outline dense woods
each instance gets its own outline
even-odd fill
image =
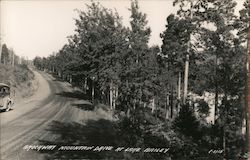
[[[249,28],[250,2],[246,1],[239,17],[235,14],[236,1],[232,0],[175,0],[173,4],[179,6],[178,14],[172,14],[166,17],[166,25],[160,36],[162,40],[162,46],[148,46],[151,30],[146,15],[140,11],[138,1],[131,0],[130,10],[130,27],[124,26],[121,18],[117,12],[104,7],[100,4],[93,2],[87,6],[87,10],[78,10],[79,17],[75,22],[76,27],[75,34],[70,36],[67,43],[57,52],[47,57],[36,57],[33,62],[38,69],[48,71],[60,78],[82,89],[89,97],[93,104],[101,103],[107,105],[119,119],[117,123],[117,132],[121,139],[120,145],[145,148],[150,147],[169,147],[170,151],[166,154],[157,154],[147,155],[142,154],[119,155],[125,159],[212,159],[243,159],[247,150],[245,132],[241,131],[245,128],[244,100],[244,90],[246,69],[245,65],[246,57],[246,34]],[[222,153],[211,153],[211,150],[222,150]],[[7,57],[5,54],[6,50],[3,45],[2,57]],[[7,63],[6,58],[1,58],[2,63]],[[212,122],[208,121],[208,116]]]

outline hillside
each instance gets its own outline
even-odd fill
[[[14,67],[7,65],[0,64],[0,83],[4,83],[10,85],[13,91],[15,92],[14,97],[19,98],[24,98],[32,95],[33,93],[36,89],[37,83],[36,84],[34,73],[26,66],[28,65],[17,65]]]

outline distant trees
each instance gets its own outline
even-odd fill
[[[10,55],[9,50],[6,45],[7,44],[3,44],[2,48],[1,63],[2,63],[6,65],[8,62],[9,64],[10,58],[9,60]]]
[[[0,55],[0,64],[8,65],[12,65],[13,67],[18,64],[21,64],[26,63],[27,60],[26,59],[15,54],[14,50],[12,48],[8,48],[6,44],[2,44],[4,45],[0,46],[1,47],[0,52],[1,50]]]
[[[33,63],[38,69],[43,70],[45,67],[44,63],[42,58],[37,56],[37,57],[34,58]]]

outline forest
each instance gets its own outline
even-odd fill
[[[237,4],[237,0],[174,0],[173,5],[178,7],[177,13],[169,15],[166,19],[165,30],[161,32],[162,46],[148,46],[151,30],[147,20],[147,15],[140,10],[140,1],[131,0],[130,13],[130,26],[128,27],[123,24],[122,18],[117,11],[104,7],[99,3],[93,1],[88,5],[86,10],[78,10],[79,17],[75,21],[75,34],[69,36],[68,41],[57,53],[53,53],[48,57],[36,57],[33,61],[36,68],[49,72],[77,87],[81,88],[93,105],[105,104],[118,119],[114,127],[119,140],[113,142],[118,146],[128,146],[144,148],[150,147],[155,148],[171,148],[166,154],[159,153],[151,154],[140,153],[136,154],[131,153],[117,155],[103,153],[104,159],[172,159],[181,160],[196,159],[219,160],[223,159],[230,160],[247,159],[247,146],[245,108],[244,99],[246,75],[247,32],[249,28],[250,14],[250,2],[246,0],[242,9],[236,14],[235,8]]]

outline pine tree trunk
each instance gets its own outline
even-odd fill
[[[177,115],[179,113],[181,98],[181,72],[179,72],[178,79],[178,91],[177,89],[178,98],[177,111]]]
[[[95,93],[94,88],[94,80],[92,80],[92,103],[94,106],[94,97]]]
[[[165,114],[165,119],[167,119],[167,98],[164,104]]]
[[[111,79],[110,86],[110,106],[112,110],[113,108],[113,81]]]
[[[152,103],[152,107],[151,112],[154,113],[155,109],[155,98],[153,98]]]
[[[215,106],[214,111],[214,123],[216,123],[216,121],[218,114],[218,93],[219,95],[218,90],[218,83],[216,77],[217,79],[217,70],[218,60],[217,55],[216,53],[215,64],[215,74],[214,78],[215,84],[215,104],[214,108]]]
[[[246,77],[245,94],[245,109],[246,125],[246,134],[247,146],[247,150],[249,153],[250,141],[250,135],[249,128],[250,122],[249,124],[250,116],[250,102],[249,104],[250,98],[250,70],[249,66],[250,60],[250,21],[249,23],[247,35],[247,46],[246,63],[246,68],[247,66],[246,71],[247,71],[246,76],[248,77]]]
[[[85,76],[84,81],[84,92],[86,95],[87,91],[87,78]]]
[[[184,80],[184,84],[183,91],[184,89],[183,94],[183,102],[185,105],[187,96],[188,84],[188,76],[189,72],[188,74],[189,70],[189,55],[187,54],[185,63],[185,67]]]
[[[118,98],[118,85],[115,85],[115,92],[114,105],[114,110],[116,107],[116,102]]]
[[[70,80],[69,81],[71,85],[73,80],[71,74],[70,76]]]
[[[2,45],[0,45],[0,65],[2,62]]]
[[[190,52],[189,54],[191,47],[191,36],[190,34],[190,39],[188,43],[188,48],[185,62],[185,66],[184,79],[183,95],[183,102],[185,105],[187,96],[188,88],[188,83],[189,67],[189,56]],[[193,3],[191,0],[190,15],[190,19],[194,18],[193,17]]]
[[[13,68],[15,64],[14,63],[14,59],[15,61],[14,57],[15,58],[14,52],[12,52],[12,64]]]
[[[174,102],[173,104],[174,99],[173,94],[173,85],[171,85],[171,90],[170,103],[170,117],[172,120],[173,116],[173,106]]]
[[[126,114],[126,115],[129,119],[130,115],[130,108],[128,108]]]
[[[216,120],[218,116],[218,87],[216,83],[215,97],[215,103],[214,116],[214,123],[216,123]]]
[[[170,118],[169,117],[169,103],[170,105],[169,100],[169,93],[167,94],[166,105],[166,119]]]
[[[138,100],[134,99],[133,100],[133,108],[135,111],[136,107],[136,101]]]

